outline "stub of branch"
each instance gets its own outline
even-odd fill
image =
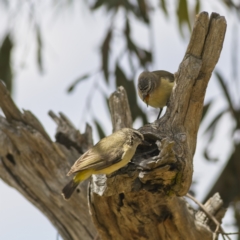
[[[22,119],[23,117],[23,122],[25,122],[25,123],[30,125],[31,126],[39,132],[50,142],[52,142],[51,138],[49,136],[42,125],[39,121],[34,114],[27,110],[23,110]]]
[[[220,223],[222,222],[222,218],[223,218],[225,214],[227,209],[223,207],[223,202],[219,194],[220,193],[215,193],[204,205],[205,209],[207,210],[209,214],[213,215],[219,222]],[[216,227],[216,224],[209,219],[206,214],[201,210],[199,210],[196,214],[196,218],[204,224],[206,224],[210,227],[212,231],[215,231]]]
[[[64,114],[60,112],[58,117],[54,112],[50,111],[49,112],[49,116],[54,120],[57,125],[57,130],[55,135],[56,141],[56,142],[60,143],[64,145],[68,148],[70,149],[71,147],[76,149],[80,154],[82,154],[88,150],[93,144],[92,135],[92,128],[87,124],[85,129],[85,133],[81,134],[79,130],[76,129],[72,123]]]
[[[16,120],[22,120],[22,115],[20,111],[15,104],[11,97],[9,92],[7,90],[5,85],[3,81],[0,80],[0,106],[5,115],[7,120],[9,121]]]
[[[111,115],[112,122],[113,128],[113,132],[114,132],[121,129],[122,128],[127,127],[131,128],[132,126],[132,118],[130,109],[127,95],[125,89],[121,86],[110,96],[109,100],[109,104]]]
[[[46,132],[44,128],[37,118],[29,111],[23,110],[22,114],[12,99],[10,95],[5,86],[4,82],[0,80],[0,106],[6,118],[9,122],[19,121],[26,124],[31,126],[38,131],[50,142],[51,142],[51,140],[49,136]]]

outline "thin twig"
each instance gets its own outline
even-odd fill
[[[225,240],[224,234],[225,236],[226,234],[226,237],[230,240],[232,239],[224,232],[224,231],[221,225],[217,219],[211,214],[206,210],[205,206],[201,203],[195,198],[188,193],[187,194],[186,196],[196,203],[205,213],[208,217],[209,218],[216,224],[216,228],[215,233],[220,232],[222,235],[224,239]]]
[[[240,235],[240,232],[234,232],[232,233],[225,233],[225,235]]]

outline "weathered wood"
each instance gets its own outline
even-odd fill
[[[0,80],[0,106],[5,115],[5,116],[8,121],[17,120],[22,120],[22,115],[20,111],[17,107],[14,102],[10,96],[10,94],[5,86],[4,82]]]
[[[88,147],[92,145],[91,129],[87,126],[85,134],[81,134],[64,118],[62,114],[58,117],[52,113],[59,129],[57,136],[61,135],[59,142],[53,143],[41,128],[31,113],[28,112],[27,122],[25,120],[26,112],[22,113],[18,110],[13,102],[5,97],[1,101],[1,106],[7,106],[5,110],[8,114],[9,123],[5,118],[0,115],[0,177],[8,184],[16,189],[27,199],[43,212],[57,229],[64,239],[93,239],[96,234],[96,230],[92,223],[87,206],[86,190],[87,181],[81,187],[81,192],[75,193],[70,201],[66,202],[61,195],[61,188],[70,180],[65,176],[72,164]],[[5,90],[5,86],[0,84],[0,92]],[[18,122],[14,112],[21,113],[18,117]],[[3,101],[7,100],[7,104]]]
[[[219,58],[223,43],[226,27],[225,18],[213,13],[209,19],[208,14],[204,12],[197,16],[191,38],[185,55],[175,76],[176,83],[167,108],[166,114],[160,119],[139,129],[148,141],[153,143],[151,147],[139,147],[130,164],[111,176],[96,176],[91,183],[89,199],[94,222],[102,239],[187,239],[213,239],[213,233],[207,222],[203,223],[195,218],[195,214],[188,211],[187,206],[179,196],[184,196],[188,191],[192,181],[193,165],[193,158],[196,146],[196,138],[202,113],[203,103],[207,85],[213,70]],[[116,121],[125,122],[125,115],[120,115],[121,119],[112,118]],[[114,102],[112,102],[112,109],[114,109]]]
[[[189,45],[178,71],[175,75],[176,83],[165,115],[161,119],[139,129],[153,146],[139,146],[131,163],[110,176],[100,175],[94,175],[87,193],[88,180],[83,183],[68,202],[64,201],[60,193],[62,188],[69,180],[65,175],[75,160],[92,145],[91,127],[87,126],[84,135],[75,129],[72,123],[61,112],[59,117],[52,112],[48,113],[57,124],[56,142],[52,142],[39,121],[28,111],[21,112],[8,94],[4,85],[0,83],[0,105],[6,118],[0,116],[0,176],[4,181],[17,190],[44,213],[58,230],[65,240],[94,239],[98,231],[102,239],[130,239],[184,239],[189,240],[212,239],[213,235],[211,222],[204,216],[192,210],[182,197],[187,193],[192,180],[193,160],[196,144],[196,138],[200,121],[205,93],[209,79],[221,52],[226,26],[225,18],[213,13],[209,20],[207,13],[201,13],[197,17]],[[112,112],[113,130],[133,126],[126,93],[122,87],[110,97],[110,108]],[[213,198],[217,203],[215,208],[208,207],[212,214],[221,219],[224,214],[219,199]],[[93,221],[92,223],[87,205],[87,195]]]
[[[121,86],[110,96],[109,101],[109,105],[113,127],[113,132],[125,127],[132,127],[132,118],[128,100],[126,90]]]
[[[225,214],[227,209],[223,207],[223,202],[219,194],[220,193],[215,193],[204,205],[206,209],[210,214],[214,215],[219,222],[220,223],[222,222],[222,218],[223,218]],[[196,218],[204,224],[207,224],[212,230],[213,232],[216,228],[216,225],[210,220],[208,218],[205,213],[201,210],[199,210],[196,214]]]

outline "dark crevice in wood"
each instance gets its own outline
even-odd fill
[[[14,159],[14,156],[12,154],[8,153],[6,156],[6,158],[12,163],[10,164],[16,165],[16,163]]]
[[[120,193],[119,196],[119,207],[121,207],[125,204],[123,203],[124,197],[124,193]]]
[[[60,132],[59,132],[55,135],[56,141],[57,142],[63,145],[67,148],[69,149],[74,148],[81,154],[83,154],[84,153],[81,147],[75,142],[69,139],[68,136]]]
[[[91,207],[91,211],[93,215],[94,213],[94,217],[93,219],[94,223],[98,225],[99,229],[98,227],[98,232],[104,232],[105,236],[107,233],[107,236],[110,240],[111,238],[111,236],[109,232],[107,227],[103,224],[101,224],[100,217],[102,216],[98,216],[96,213],[95,207],[92,203]],[[91,200],[90,194],[89,196],[90,197],[89,200]]]

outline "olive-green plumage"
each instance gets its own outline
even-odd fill
[[[63,188],[62,193],[65,199],[69,199],[76,188],[80,182],[85,180],[93,174],[109,174],[123,167],[130,161],[134,154],[138,145],[144,143],[145,143],[143,135],[139,132],[133,129],[128,128],[124,128],[104,138],[82,155],[74,164],[68,173],[68,176],[74,173],[77,173],[70,182]]]
[[[168,100],[169,100],[172,90],[174,83],[174,75],[171,73],[166,71],[160,70],[159,71],[147,72],[143,72],[139,75],[138,82],[138,94],[139,96],[146,104],[151,106],[155,108],[160,108],[160,111],[157,119],[159,118],[163,107],[166,106]]]

